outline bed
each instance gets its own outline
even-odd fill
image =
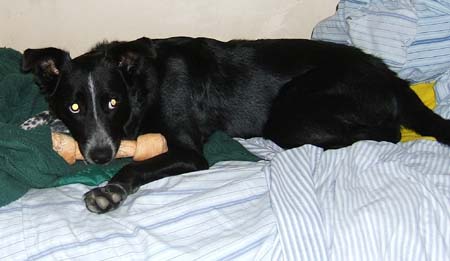
[[[208,170],[167,178],[145,185],[135,194],[129,197],[122,207],[110,213],[99,215],[87,212],[81,196],[93,186],[74,184],[42,189],[31,189],[18,199],[0,208],[0,260],[450,260],[450,148],[431,140],[420,139],[394,144],[385,142],[361,141],[345,148],[325,151],[311,144],[285,151],[270,141],[260,138],[234,139],[261,160],[255,162],[227,160],[216,163]],[[369,52],[385,55],[379,44],[365,45],[367,38],[355,37],[355,30],[370,32],[379,21],[404,22],[419,24],[421,29],[404,33],[408,41],[400,39],[391,46],[398,46],[399,53],[384,58],[399,74],[413,82],[436,81],[434,88],[437,104],[435,111],[450,119],[449,54],[442,55],[437,63],[431,59],[417,58],[418,53],[425,52],[435,38],[444,50],[450,43],[448,30],[433,35],[427,34],[425,29],[433,25],[450,23],[450,6],[442,1],[422,1],[419,7],[409,1],[400,1],[393,7],[382,9],[389,1],[342,1],[336,15],[320,23],[313,34],[313,38],[357,45]],[[375,23],[361,23],[354,26],[361,18],[345,24],[357,10],[356,17],[360,18],[369,13],[379,18]],[[414,45],[414,39],[421,41],[422,45]],[[376,41],[381,38],[366,36]]]

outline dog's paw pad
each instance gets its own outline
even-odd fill
[[[108,199],[101,196],[97,196],[99,197],[96,197],[95,202],[99,208],[100,207],[102,209],[107,209],[109,205],[110,204]]]
[[[111,199],[114,203],[118,203],[122,201],[122,196],[118,194],[115,194],[115,193],[111,195]]]
[[[127,197],[127,193],[125,189],[121,185],[117,184],[108,184],[107,186],[95,188],[91,190],[84,195],[84,199],[87,209],[92,212],[98,214],[105,213],[109,211],[113,210],[119,207]]]

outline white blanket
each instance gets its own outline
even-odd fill
[[[227,162],[216,164],[212,169],[164,179],[144,186],[134,195],[130,196],[122,207],[115,211],[101,215],[92,214],[85,209],[81,197],[89,188],[83,185],[70,185],[53,189],[32,190],[19,200],[0,209],[0,260],[263,260],[450,260],[450,148],[431,141],[420,141],[398,144],[364,141],[347,148],[327,151],[308,145],[285,152],[272,143],[261,139],[239,140],[244,146],[265,159],[257,163],[243,162]]]

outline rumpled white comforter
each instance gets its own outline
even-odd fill
[[[326,151],[310,145],[284,151],[271,142],[256,138],[239,141],[251,151],[265,159],[257,163],[243,162],[224,162],[215,165],[212,169],[164,179],[144,186],[119,209],[104,215],[92,214],[85,209],[81,197],[88,187],[81,185],[70,185],[52,189],[32,190],[19,200],[0,209],[0,260],[304,260],[450,260],[450,148],[431,141],[418,141],[401,144],[366,141],[359,142],[348,148]]]

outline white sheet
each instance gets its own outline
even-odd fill
[[[435,142],[421,141],[395,145],[391,143],[363,141],[345,149],[325,151],[309,145],[284,152],[273,143],[258,138],[240,142],[252,151],[266,159],[257,163],[241,162],[219,163],[210,170],[165,179],[144,186],[119,209],[104,215],[92,214],[85,210],[80,196],[89,189],[81,184],[42,190],[32,190],[19,200],[0,209],[0,259],[23,260],[208,260],[450,260],[450,149]]]

